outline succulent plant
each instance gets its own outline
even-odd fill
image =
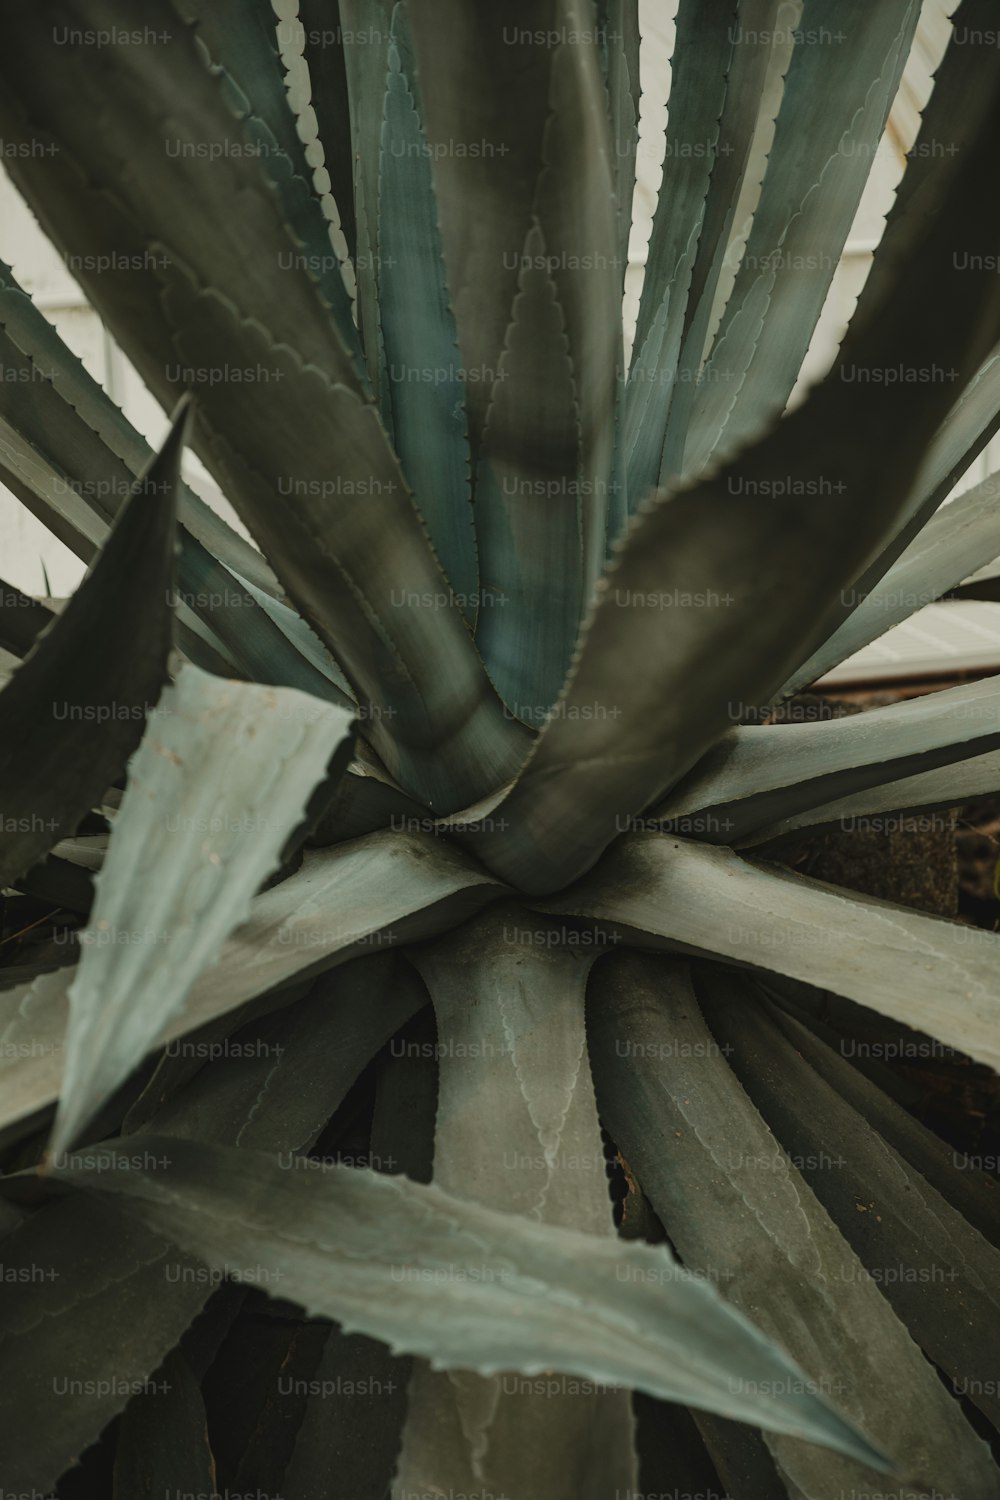
[[[622,313],[640,114],[638,0],[146,0],[136,16],[109,0],[55,0],[5,13],[0,130],[5,165],[116,340],[174,422],[155,455],[4,268],[0,274],[0,478],[90,569],[60,613],[5,586],[0,641],[16,665],[0,695],[0,882],[79,916],[2,972],[2,1493],[140,1497],[250,1493],[303,1500],[430,1496],[616,1500],[641,1493],[837,1497],[996,1494],[999,1190],[909,1115],[844,1037],[919,1036],[995,1068],[1000,1056],[1000,937],[801,876],[782,857],[788,838],[857,818],[953,807],[998,787],[1000,686],[990,678],[833,722],[768,723],[777,706],[1000,551],[995,478],[941,506],[1000,425],[1000,212],[994,182],[1000,75],[990,0],[963,0],[874,262],[833,368],[787,411],[915,34],[918,0],[679,0],[661,184],[629,362]],[[182,448],[193,447],[255,541],[234,531],[180,477]]]

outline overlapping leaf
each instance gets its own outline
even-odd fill
[[[107,1171],[70,1159],[56,1171],[59,1179],[124,1202],[143,1224],[176,1238],[217,1270],[252,1258],[280,1276],[280,1288],[311,1312],[335,1318],[346,1331],[364,1331],[400,1349],[422,1354],[438,1365],[490,1373],[513,1369],[532,1374],[554,1368],[605,1384],[631,1385],[833,1446],[872,1463],[885,1462],[874,1448],[807,1388],[798,1370],[708,1287],[676,1266],[665,1251],[531,1222],[456,1199],[438,1189],[353,1168],[328,1167],[303,1178],[262,1155],[151,1136],[132,1138],[127,1151],[110,1142],[100,1149]],[[127,1163],[140,1144],[149,1169]]]
[[[973,254],[984,269],[996,234],[979,188],[1000,103],[1000,90],[991,87],[978,104],[981,126],[974,145],[939,163],[940,209],[883,303],[852,327],[838,365],[805,403],[733,462],[676,494],[668,492],[639,517],[605,582],[569,682],[515,787],[502,804],[504,824],[472,838],[482,858],[523,890],[552,890],[587,869],[610,840],[679,779],[732,723],[767,701],[801,658],[823,639],[845,588],[895,526],[931,434],[1000,335],[1000,285],[992,272],[957,269],[956,246]],[[884,370],[932,371],[954,371],[955,379],[877,379]],[[873,380],[844,379],[861,371]]]
[[[163,695],[129,770],[128,784],[114,823],[108,856],[96,880],[97,897],[70,995],[70,1023],[61,1098],[52,1143],[54,1153],[69,1145],[100,1104],[143,1058],[184,1005],[188,992],[250,912],[252,896],[279,864],[283,848],[305,816],[309,796],[323,776],[345,769],[352,744],[349,712],[295,692],[221,680],[187,666]]]
[[[246,924],[223,947],[218,960],[192,988],[183,1013],[164,1031],[161,1043],[187,1034],[261,996],[364,953],[429,937],[452,926],[504,891],[496,881],[440,841],[424,834],[384,831],[333,849],[307,853],[298,872],[255,898]],[[2,1103],[0,1129],[6,1129],[47,1109],[58,1096],[68,1018],[67,995],[76,970],[65,967],[29,980],[0,994]]]
[[[807,1163],[818,1155],[815,1140],[801,1170],[801,1144],[771,1131],[740,1086],[743,1056],[727,1036],[716,1041],[700,1013],[685,967],[646,955],[615,954],[595,972],[590,1018],[595,1042],[595,1070],[602,1113],[687,1266],[708,1279],[801,1361],[815,1389],[828,1393],[898,1459],[901,1492],[920,1491],[924,1475],[934,1474],[944,1486],[987,1494],[995,1473],[987,1446],[976,1441],[961,1412],[823,1206],[826,1199]],[[842,1492],[873,1498],[884,1492],[885,1481],[848,1460],[767,1432],[764,1437],[790,1490],[821,1495]],[[834,1164],[841,1138],[824,1134],[821,1154],[824,1181],[840,1180]],[[808,1090],[799,1099],[809,1108]]]
[[[545,902],[544,910],[561,915],[582,915],[621,929],[641,945],[670,947],[787,975],[847,997],[916,1028],[995,1068],[1000,1060],[1000,1000],[993,977],[1000,949],[999,936],[829,886],[777,868],[748,863],[732,852],[659,834],[633,833],[608,853],[600,868],[566,892]]]
[[[122,769],[165,682],[172,632],[176,500],[180,460],[187,420],[182,411],[159,456],[140,479],[94,565],[65,608],[36,641],[20,668],[0,693],[0,798],[5,809],[5,836],[0,857],[0,885],[7,884],[47,852],[61,837],[72,834],[80,820]],[[108,640],[117,643],[115,652],[103,648]]]

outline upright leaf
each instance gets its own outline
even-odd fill
[[[465,383],[446,283],[431,171],[430,149],[423,130],[415,69],[404,4],[394,5],[382,127],[378,209],[379,269],[379,305],[388,379],[386,398],[392,417],[395,446],[445,572],[466,620],[473,626],[478,609],[478,570],[471,498],[470,461],[465,406]]]
[[[164,694],[148,732],[129,767],[128,785],[114,824],[108,856],[96,880],[97,898],[69,999],[71,1016],[63,1087],[51,1148],[57,1154],[72,1142],[98,1106],[143,1058],[182,1007],[193,984],[217,957],[226,939],[250,914],[252,896],[280,862],[283,847],[305,815],[308,798],[334,758],[342,770],[350,753],[350,716],[346,711],[294,692],[222,681],[188,666]]]
[[[133,492],[95,563],[62,612],[40,636],[20,667],[0,694],[0,793],[4,807],[20,809],[16,828],[6,829],[0,856],[0,885],[7,884],[45,854],[60,838],[72,834],[82,817],[121,771],[164,682],[171,643],[177,483],[187,421],[187,408],[181,411],[163,448]]]
[[[195,445],[272,562],[289,596],[336,657],[367,713],[365,728],[387,766],[439,807],[459,807],[512,776],[526,749],[526,735],[504,717],[430,546],[376,412],[364,394],[352,353],[341,338],[307,269],[274,273],[296,241],[279,196],[268,190],[244,102],[207,65],[189,28],[178,27],[171,0],[151,0],[147,24],[160,26],[165,39],[154,48],[59,47],[52,42],[52,23],[66,18],[64,0],[45,21],[25,11],[9,33],[2,61],[6,83],[0,125],[9,140],[40,140],[34,118],[42,114],[53,152],[19,157],[18,182],[54,237],[89,264],[107,256],[131,256],[127,273],[81,275],[86,291],[161,402],[196,384],[200,394]],[[112,0],[78,0],[67,20],[106,30],[117,22]],[[91,114],[92,128],[82,135],[75,127],[81,108]],[[24,50],[48,60],[44,69],[23,62]]]
[[[697,473],[720,448],[732,451],[782,411],[798,376],[864,189],[909,50],[920,11],[918,0],[892,0],[874,7],[861,0],[805,0],[760,196],[735,285],[705,370],[684,455],[684,472]]]
[[[981,269],[991,264],[989,247],[1000,234],[1000,209],[982,201],[981,185],[1000,111],[1000,89],[969,102],[982,123],[973,145],[940,163],[939,210],[882,304],[852,326],[838,365],[803,404],[754,447],[678,493],[668,491],[639,516],[607,577],[580,648],[572,677],[494,825],[471,838],[481,857],[523,890],[555,889],[591,866],[603,848],[687,772],[732,723],[773,696],[793,668],[827,634],[842,591],[895,526],[932,432],[1000,335],[1000,282],[992,271],[957,268],[956,247],[974,256]],[[884,369],[948,374],[948,379],[880,380]],[[621,661],[642,662],[644,671],[623,675]],[[872,373],[864,383],[843,374]]]

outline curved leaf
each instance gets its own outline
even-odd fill
[[[281,1295],[294,1297],[308,1312],[336,1318],[346,1332],[363,1331],[399,1349],[423,1354],[436,1365],[492,1373],[510,1369],[533,1375],[554,1368],[604,1384],[626,1384],[808,1438],[882,1466],[878,1452],[805,1387],[799,1371],[707,1286],[675,1265],[664,1250],[544,1225],[458,1200],[437,1188],[349,1167],[325,1167],[305,1176],[291,1173],[261,1154],[151,1137],[133,1137],[127,1153],[114,1141],[100,1147],[100,1171],[82,1158],[57,1170],[58,1179],[125,1203],[144,1225],[173,1236],[218,1270],[251,1257],[280,1275]],[[143,1167],[128,1164],[141,1141]]]
[[[194,384],[201,395],[195,432],[198,450],[270,558],[289,596],[335,655],[369,714],[364,725],[385,762],[437,805],[463,806],[512,775],[526,750],[526,735],[504,717],[428,542],[376,412],[365,398],[352,354],[338,334],[308,269],[275,274],[296,244],[276,190],[268,190],[245,105],[207,65],[189,28],[178,27],[170,0],[151,0],[144,18],[167,38],[154,48],[56,47],[52,27],[62,19],[106,30],[117,22],[112,0],[76,0],[68,18],[61,0],[45,20],[24,12],[9,32],[1,65],[6,83],[0,125],[9,141],[46,139],[54,150],[18,158],[17,182],[55,239],[80,257],[82,285],[155,395],[164,402]],[[108,262],[114,267],[127,254],[128,270],[106,276],[88,268]],[[79,111],[90,111],[93,129],[79,133]],[[47,60],[44,68],[23,61],[23,49]]]
[[[945,161],[939,211],[882,305],[850,330],[837,365],[809,399],[733,462],[676,493],[668,491],[638,517],[603,585],[566,689],[492,827],[469,836],[480,858],[524,891],[555,890],[590,867],[604,847],[688,771],[733,722],[769,699],[802,656],[825,637],[840,594],[896,521],[927,443],[955,397],[950,372],[958,384],[970,378],[1000,333],[1000,282],[994,273],[957,269],[955,247],[974,251],[989,266],[988,246],[1000,235],[1000,204],[992,227],[979,185],[989,157],[991,132],[984,124],[972,146]],[[947,379],[896,381],[877,378],[887,369],[948,373]],[[984,114],[1000,120],[999,89]],[[642,662],[643,671],[623,675],[622,661]],[[843,378],[850,371],[875,375],[871,381]]]
[[[142,734],[142,726],[164,683],[171,644],[177,482],[187,420],[185,405],[159,455],[133,490],[97,560],[62,612],[42,634],[0,695],[0,799],[5,807],[19,811],[13,828],[7,819],[0,852],[0,886],[9,884],[64,836],[74,833],[79,821],[117,775]],[[106,652],[108,641],[116,642],[116,651]]]

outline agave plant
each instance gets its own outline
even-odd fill
[[[915,32],[918,0],[679,0],[663,167],[632,356],[625,368],[622,311],[640,112],[638,0],[144,0],[138,20],[110,0],[55,0],[5,13],[0,130],[5,164],[113,335],[175,422],[156,456],[4,269],[0,278],[0,478],[91,568],[60,614],[5,586],[0,631],[15,668],[0,696],[1,882],[80,915],[3,971],[2,1491],[65,1496],[536,1497],[997,1495],[998,1190],[905,1112],[844,1038],[913,1034],[994,1067],[1000,1056],[1000,938],[800,876],[781,860],[788,838],[859,816],[952,807],[998,787],[1000,686],[991,678],[839,721],[768,724],[772,709],[1000,551],[996,480],[940,505],[1000,426],[1000,209],[993,183],[1000,77],[990,0],[964,0],[851,328],[828,375],[785,413],[871,167]],[[179,477],[189,442],[258,544],[237,535]]]

